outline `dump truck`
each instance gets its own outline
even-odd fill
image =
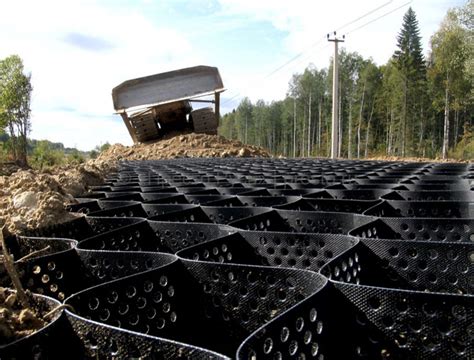
[[[116,113],[120,114],[134,143],[143,143],[152,142],[171,132],[193,132],[211,134],[217,134],[220,114],[220,93],[225,90],[221,77],[217,68],[208,66],[196,66],[134,79],[128,80],[113,88],[112,93],[113,103]],[[193,109],[192,103],[209,103],[215,106]]]

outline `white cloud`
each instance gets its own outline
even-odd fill
[[[35,127],[34,138],[40,140],[46,139],[55,142],[61,142],[68,147],[74,147],[86,151],[106,142],[115,143],[121,143],[125,145],[131,145],[132,141],[122,121],[119,117],[115,119],[100,116],[92,117],[65,111],[44,111],[34,112],[32,116],[33,123],[39,125]]]
[[[280,62],[261,69],[254,69],[255,77],[249,75],[236,81],[239,90],[234,92],[250,95],[251,99],[263,98],[267,100],[283,98],[292,74],[303,70],[311,62],[319,68],[327,67],[333,52],[333,45],[328,43],[325,37],[327,33],[331,32],[379,7],[380,9],[338,31],[340,35],[347,34],[345,43],[341,45],[349,51],[356,51],[366,57],[372,57],[377,64],[384,64],[390,57],[396,48],[396,37],[402,25],[402,18],[410,5],[415,10],[419,23],[424,51],[428,50],[430,36],[436,31],[448,8],[461,5],[462,1],[458,0],[451,2],[431,0],[416,0],[403,7],[407,0],[370,0],[358,1],[334,0],[330,2],[295,0],[289,2],[285,0],[262,1],[246,0],[219,0],[222,6],[222,12],[228,16],[240,16],[252,21],[266,21],[287,34],[282,44]],[[270,77],[266,75],[298,54],[302,55]],[[249,83],[256,84],[250,88]]]
[[[117,115],[117,130],[108,131],[105,124],[115,127],[109,120],[97,118],[94,122],[71,112],[65,113],[60,111],[61,108],[73,109],[77,112],[97,116],[110,116],[113,112],[111,89],[126,79],[193,65],[201,61],[199,53],[179,30],[162,27],[158,24],[153,24],[142,14],[97,5],[92,2],[70,1],[17,1],[5,3],[5,14],[22,14],[19,16],[2,17],[0,28],[0,59],[15,52],[23,58],[27,70],[32,72],[32,80],[34,88],[32,106],[32,138],[44,137],[63,141],[67,147],[76,144],[83,149],[94,147],[91,139],[97,142],[127,140],[128,133]],[[102,51],[92,51],[76,46],[68,40],[68,34],[78,34],[95,38],[112,45]],[[64,117],[64,121],[59,121],[59,117]],[[58,137],[62,132],[64,137]],[[23,11],[27,7],[29,11]],[[118,136],[122,133],[126,136]]]
[[[191,7],[198,7],[205,17],[188,27],[188,33],[169,21],[167,26],[152,21],[153,16],[125,6],[123,2],[70,1],[52,0],[39,1],[16,0],[2,3],[2,16],[0,24],[0,59],[16,52],[24,59],[27,70],[31,71],[34,89],[32,107],[33,138],[45,138],[86,149],[102,142],[130,142],[128,134],[118,115],[116,122],[110,119],[113,109],[111,97],[112,87],[127,79],[199,64],[218,65],[227,88],[226,98],[248,96],[253,100],[262,98],[268,101],[283,98],[292,74],[301,71],[311,62],[320,67],[326,67],[333,50],[324,38],[326,33],[385,3],[390,2],[385,8],[344,29],[342,34],[403,4],[402,0],[366,0],[362,1],[334,0],[330,2],[297,0],[290,1],[219,0],[220,8],[215,14],[210,2],[194,2]],[[241,65],[241,57],[251,39],[243,37],[241,42],[235,44],[235,50],[216,64],[215,54],[221,50],[206,38],[222,29],[238,33],[246,28],[264,22],[285,35],[280,44],[270,39],[272,57],[268,63],[262,63],[257,52],[246,67]],[[344,46],[351,51],[357,51],[366,57],[372,56],[377,63],[385,63],[394,50],[396,37],[401,25],[405,8],[348,35]],[[411,4],[417,14],[426,51],[430,36],[437,28],[448,7],[461,4],[460,0],[450,4],[444,1],[415,0]],[[271,76],[265,76],[300,52],[300,57]],[[94,42],[96,49],[89,50],[81,41],[87,42],[88,37]],[[179,9],[165,16],[182,16]],[[221,107],[230,110],[228,104]]]

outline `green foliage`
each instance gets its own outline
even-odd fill
[[[2,141],[0,141],[0,163],[2,162],[6,162],[9,160],[8,155],[8,148],[6,143]]]
[[[37,144],[32,153],[30,157],[30,161],[32,166],[39,169],[42,169],[53,166],[62,165],[64,164],[66,160],[64,152],[60,150],[54,149],[49,141],[45,140],[40,140],[42,141],[37,141]]]
[[[471,85],[474,84],[474,0],[468,0],[464,7],[459,8],[454,10],[457,12],[458,19],[461,26],[466,33],[465,42],[465,50],[467,54],[467,57],[465,65],[465,72],[467,80]],[[470,92],[469,94],[471,101],[474,99],[474,86],[471,86]]]
[[[96,159],[98,157],[99,153],[97,150],[94,149],[90,151],[89,154],[90,159]]]
[[[58,150],[65,153],[65,154],[69,153],[74,149],[70,148],[65,148],[63,144],[59,143],[51,142],[47,140],[41,140],[29,139],[28,142],[28,153],[31,154],[34,150],[40,143],[45,141],[49,143],[49,147],[53,150]]]
[[[463,135],[461,139],[453,150],[450,154],[450,157],[461,160],[466,159],[470,160],[474,159],[474,126],[470,126],[466,123],[464,126],[464,130]]]
[[[110,148],[111,144],[107,142],[101,145],[102,146],[97,146],[96,149],[99,153],[103,152]]]
[[[424,80],[426,67],[422,51],[420,33],[415,13],[411,7],[410,7],[404,17],[401,31],[397,38],[397,49],[395,52],[394,57],[397,67],[408,80],[414,82]]]
[[[449,106],[453,111],[449,113],[452,155],[472,157],[471,140],[462,124],[467,123],[470,130],[474,126],[473,65],[474,51],[473,20],[473,0],[469,0],[465,7],[451,11],[433,38],[431,55],[428,63],[424,60],[416,15],[411,8],[405,14],[401,30],[397,38],[397,50],[392,58],[384,65],[378,66],[370,59],[365,59],[359,54],[341,50],[339,57],[339,95],[341,128],[340,133],[340,157],[365,157],[373,155],[438,157],[443,143],[444,96],[446,83],[444,78],[447,67],[451,73]],[[332,76],[332,61],[327,69],[318,69],[311,65],[301,73],[294,74],[289,82],[287,95],[285,100],[269,103],[259,100],[254,104],[246,97],[235,110],[223,116],[219,130],[226,137],[265,147],[276,155],[293,156],[329,156],[331,128]]]
[[[67,157],[67,161],[69,164],[73,164],[76,165],[81,164],[85,162],[85,157],[76,149],[74,149]]]
[[[444,88],[449,87],[451,91],[455,93],[455,96],[460,97],[465,96],[467,88],[471,85],[465,75],[466,67],[466,62],[469,56],[468,49],[468,35],[459,22],[457,15],[454,11],[449,11],[439,30],[435,33],[431,39],[432,51],[432,76],[434,81],[438,80],[439,84]]]
[[[393,59],[393,64],[397,70],[395,74],[400,77],[400,81],[392,83],[398,88],[394,89],[397,94],[396,101],[393,105],[398,109],[397,114],[392,120],[392,125],[397,129],[396,138],[399,139],[392,150],[401,156],[410,155],[408,156],[419,155],[423,151],[422,146],[424,135],[424,114],[428,105],[426,103],[426,95],[427,91],[426,82],[426,65],[422,51],[421,42],[421,38],[419,34],[418,22],[415,14],[412,8],[409,8],[403,19],[402,29],[397,39],[397,49],[394,54]]]
[[[111,144],[107,142],[101,145],[98,145],[92,150],[87,153],[81,153],[80,155],[82,159],[83,162],[86,156],[87,157],[91,159],[96,159],[99,155],[101,153],[105,151],[110,148]],[[75,159],[78,160],[80,159]]]
[[[108,142],[88,152],[80,151],[74,148],[65,147],[62,143],[51,142],[47,140],[42,140],[28,139],[27,144],[29,162],[32,167],[40,169],[59,165],[70,164],[77,165],[85,162],[87,158],[95,159],[102,149],[106,149],[111,146]],[[0,134],[0,162],[13,161],[11,148],[12,144],[11,137],[7,134]]]
[[[0,127],[3,129],[7,128],[10,136],[12,156],[17,161],[26,165],[27,147],[27,136],[30,131],[30,106],[32,87],[30,74],[25,74],[23,63],[20,57],[16,55],[12,55],[0,61]]]
[[[459,111],[472,111],[473,99],[473,82],[474,78],[470,72],[470,65],[473,61],[474,54],[473,49],[473,29],[465,26],[460,18],[462,10],[449,10],[438,31],[431,37],[431,66],[429,70],[429,79],[432,91],[432,99],[433,109],[436,119],[443,119],[443,148],[442,154],[445,158],[450,147],[458,142],[462,123],[459,118]],[[454,111],[454,119],[451,115]]]

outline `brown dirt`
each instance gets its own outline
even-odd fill
[[[137,160],[149,160],[188,157],[269,157],[269,153],[260,147],[242,144],[240,141],[230,140],[220,136],[190,133],[191,134],[180,135],[167,139],[148,144],[139,144],[129,147],[118,144],[112,146],[98,157],[98,161]]]
[[[243,145],[241,142],[228,140],[220,136],[190,133],[167,138],[151,144],[139,144],[129,147],[118,144],[113,145],[96,159],[77,166],[65,166],[43,171],[8,169],[4,176],[0,176],[0,225],[5,222],[9,232],[15,234],[21,234],[28,230],[44,227],[68,221],[80,215],[68,213],[65,209],[65,205],[75,202],[74,197],[86,193],[89,186],[100,185],[106,174],[115,168],[118,161],[123,160],[148,160],[184,157],[253,157],[258,156],[269,157],[268,153],[260,147]],[[10,170],[15,171],[10,175]]]
[[[73,201],[73,197],[64,191],[60,184],[53,175],[32,170],[20,170],[9,176],[0,177],[0,220],[5,221],[8,229],[11,233],[22,233],[24,230],[47,226],[57,223],[71,220],[75,216],[65,211],[64,205]]]
[[[17,171],[21,169],[21,167],[16,164],[12,162],[6,162],[8,163],[2,162],[0,162],[0,176],[8,176]]]
[[[40,317],[35,310],[27,308],[28,309],[23,308],[17,301],[16,292],[6,288],[0,287],[0,345],[4,345],[23,337],[30,335],[47,325],[47,322],[40,318]]]

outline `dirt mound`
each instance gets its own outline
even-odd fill
[[[16,164],[11,162],[7,163],[1,163],[0,161],[0,176],[8,176],[17,171],[22,169],[20,166]]]
[[[13,233],[20,233],[27,229],[42,227],[70,220],[75,216],[65,211],[64,205],[73,201],[73,197],[63,191],[59,183],[49,174],[42,174],[33,170],[23,170],[16,172],[8,177],[0,177],[0,185],[2,189],[0,192],[0,218],[7,223],[8,230]]]
[[[47,323],[37,314],[36,310],[29,308],[23,308],[18,302],[16,292],[6,288],[0,287],[0,345],[4,345],[23,337],[30,335],[44,327]]]
[[[239,141],[229,140],[221,136],[191,133],[189,134],[181,135],[149,144],[138,144],[128,147],[117,143],[99,155],[98,161],[140,160],[148,160],[187,157],[264,157],[270,156],[263,148],[255,146],[245,145]]]
[[[19,170],[8,176],[0,176],[0,223],[6,223],[9,232],[20,234],[32,229],[45,227],[74,219],[78,215],[67,212],[64,206],[75,202],[74,197],[86,192],[88,186],[101,184],[107,172],[113,169],[115,163],[107,163],[94,160],[78,166],[60,167],[42,172],[34,170]]]
[[[220,136],[190,133],[167,138],[151,144],[139,144],[128,147],[120,144],[115,144],[101,154],[97,159],[89,161],[79,166],[65,166],[41,172],[33,170],[17,170],[8,176],[0,176],[0,224],[5,222],[10,233],[22,234],[26,230],[44,227],[70,220],[77,216],[66,211],[65,205],[75,202],[74,197],[86,193],[89,186],[99,185],[103,182],[106,175],[116,167],[118,161],[127,160],[164,159],[182,157],[254,157],[258,156],[269,157],[268,153],[260,147],[245,145],[238,141],[228,140]]]

